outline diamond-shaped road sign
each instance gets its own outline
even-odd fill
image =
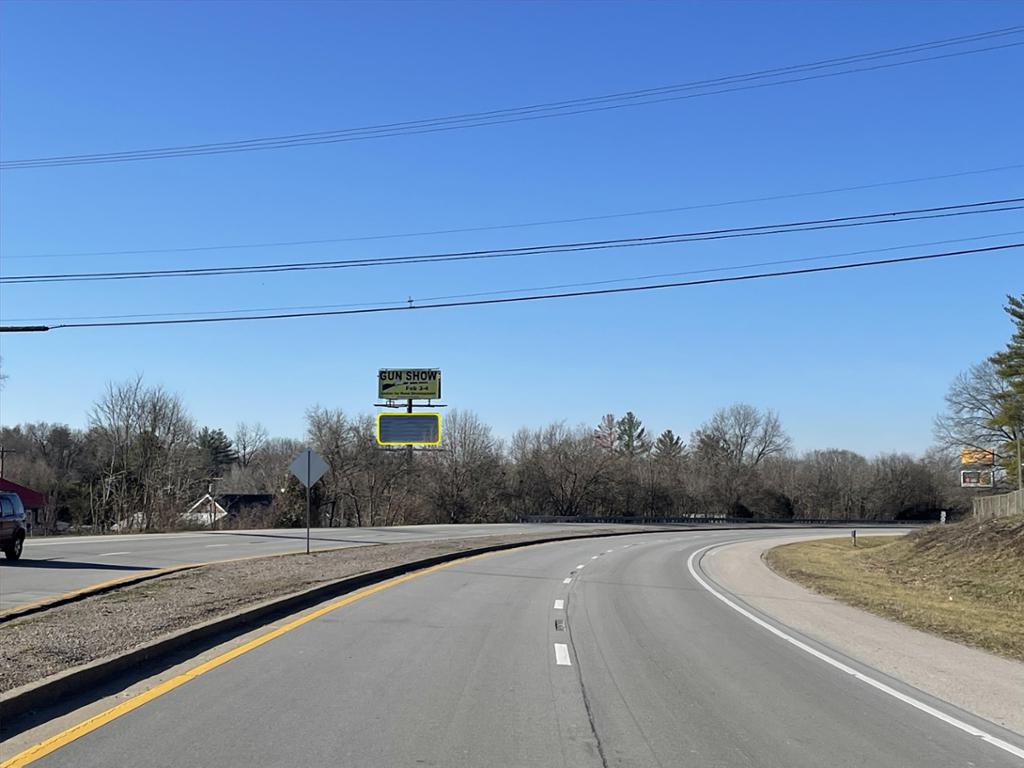
[[[319,454],[311,449],[306,449],[298,454],[288,468],[299,480],[307,488],[313,485],[328,471],[329,467]]]

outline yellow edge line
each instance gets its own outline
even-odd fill
[[[270,631],[164,682],[29,748],[0,764],[0,768],[20,768],[28,765],[198,677],[225,664],[234,659],[318,618],[364,598],[413,579],[453,565],[495,554],[489,552],[446,562],[394,578],[361,590]]]
[[[137,573],[109,580],[19,606],[14,606],[0,612],[0,619],[9,615],[48,606],[58,607],[71,598],[78,596],[87,596],[94,592],[99,592],[121,583],[136,580],[144,581],[187,570],[209,565],[222,564],[295,555],[306,555],[304,551],[261,554],[218,560],[193,562],[161,568],[142,569]],[[318,548],[311,550],[310,554],[326,553],[350,549],[359,549],[369,546],[381,546],[375,542],[364,545]]]

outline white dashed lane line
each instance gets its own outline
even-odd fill
[[[557,665],[571,666],[571,663],[568,648],[566,644],[558,643],[554,643],[555,660]]]
[[[576,566],[576,570],[579,570],[584,568],[585,566],[585,564],[579,564]]]
[[[556,610],[564,610],[564,599],[556,599],[554,602],[553,609]]]
[[[226,544],[210,544],[204,546],[207,548],[211,548],[226,547],[231,545],[224,543]]]
[[[102,553],[96,556],[100,557],[117,556],[129,555],[129,552],[112,552],[110,553]]]
[[[567,584],[571,583],[572,579],[571,577],[568,577],[563,580],[563,584]]]

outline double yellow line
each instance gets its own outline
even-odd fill
[[[496,553],[490,552],[457,559],[393,578],[357,592],[317,609],[310,613],[258,636],[230,650],[78,724],[35,745],[0,764],[0,768],[20,768],[28,765],[202,675],[297,628],[339,609],[377,593],[414,579],[454,565],[489,556]]]

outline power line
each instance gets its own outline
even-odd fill
[[[474,260],[588,251],[605,249],[715,240],[895,223],[1017,210],[1024,208],[1024,198],[1003,199],[924,208],[793,222],[659,235],[538,245],[512,248],[487,249],[418,255],[256,265],[204,267],[158,270],[21,275],[0,277],[0,284],[19,284],[123,280],[256,274]]]
[[[952,46],[975,43],[1024,33],[1024,26],[1014,26],[975,34],[742,74],[646,89],[511,108],[344,129],[221,142],[163,147],[115,152],[52,156],[0,162],[1,169],[30,168],[120,162],[241,152],[352,141],[444,131],[588,113],[788,84],[931,61],[1019,46],[1022,42],[1014,42],[841,70],[772,80],[781,76],[814,71]]]
[[[848,186],[689,205],[605,214],[480,226],[346,237],[178,247],[13,255],[5,255],[5,260],[50,258],[168,254],[335,244],[513,229],[607,220],[709,209],[755,203],[768,202],[934,181],[1022,169],[1024,162],[988,168]]]
[[[365,307],[400,306],[407,307],[410,302],[419,303],[478,297],[526,293],[632,282],[692,275],[728,272],[774,266],[804,263],[933,246],[976,241],[1024,234],[1024,229],[972,237],[940,240],[814,256],[755,262],[664,273],[649,274],[599,280],[445,295],[372,302],[352,302],[343,304],[239,308],[226,310],[202,310],[99,315],[24,317],[5,318],[7,321],[34,325],[72,321],[173,317],[188,317],[196,315],[223,316],[262,312],[289,312],[307,310],[336,309]]]
[[[256,315],[241,317],[205,317],[181,319],[121,321],[86,323],[71,323],[46,326],[0,327],[0,332],[16,332],[43,331],[70,328],[100,328],[204,324],[230,322],[389,313],[433,309],[508,304],[616,294],[633,293],[664,289],[749,281],[771,278],[833,272],[895,264],[910,263],[974,254],[998,252],[1024,247],[1024,242],[989,247],[844,264],[687,281],[636,286],[553,293],[527,296],[444,302],[406,306]]]

